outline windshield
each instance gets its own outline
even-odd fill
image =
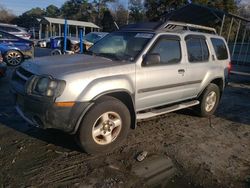
[[[133,61],[139,54],[143,49],[144,47],[154,35],[153,33],[133,32],[115,32],[108,35],[90,48],[90,53],[101,56],[117,60]]]
[[[96,42],[104,36],[106,34],[100,34],[90,33],[85,36],[85,40],[89,41],[87,42],[95,43]]]

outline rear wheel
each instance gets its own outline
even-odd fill
[[[95,104],[85,116],[80,126],[77,137],[78,137],[78,143],[82,149],[88,153],[95,154],[99,154],[106,153],[111,151],[119,145],[120,145],[122,141],[126,138],[130,127],[130,114],[127,108],[122,102],[115,98],[107,96],[102,98],[101,100],[97,100],[96,104]]]
[[[200,116],[205,117],[209,116],[213,114],[217,108],[219,102],[220,96],[220,92],[219,88],[216,84],[210,83],[212,84],[209,84],[203,93],[200,98],[200,103],[196,108],[196,110]]]
[[[23,61],[23,56],[19,51],[13,50],[11,50],[7,52],[5,56],[5,60],[8,65],[12,66],[16,66],[20,65]]]

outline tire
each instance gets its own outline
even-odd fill
[[[8,51],[5,55],[5,59],[6,63],[10,66],[16,66],[20,65],[23,61],[24,59],[22,54],[21,53],[21,52],[15,50],[12,50]]]
[[[110,152],[120,145],[125,138],[126,138],[129,131],[131,122],[130,118],[130,113],[128,109],[125,104],[124,104],[119,100],[112,97],[106,96],[96,101],[96,103],[87,113],[84,117],[80,125],[77,136],[79,146],[86,152],[90,154],[102,154]]]
[[[218,86],[216,84],[210,83],[207,87],[203,92],[199,99],[200,103],[196,108],[196,112],[197,112],[199,116],[203,117],[207,117],[212,115],[216,110],[217,109],[220,98],[220,90]]]
[[[51,51],[51,56],[60,55],[62,55],[61,50],[57,49],[55,49]]]

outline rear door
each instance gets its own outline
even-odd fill
[[[230,68],[230,63],[231,61],[228,48],[224,39],[221,38],[211,37],[211,41],[214,51],[216,58],[215,56],[215,60],[224,70],[224,75],[227,80],[227,78],[229,73],[231,66]]]
[[[190,97],[188,98],[192,98],[197,96],[201,90],[203,80],[208,76],[210,68],[213,66],[212,61],[210,50],[208,47],[208,43],[207,38],[203,35],[187,35],[185,38],[186,47],[187,53],[187,59],[188,63],[187,66],[186,79],[190,83],[186,85],[187,89],[186,95]]]

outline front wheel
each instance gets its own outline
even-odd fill
[[[5,60],[8,65],[12,66],[16,66],[20,65],[23,61],[23,56],[19,51],[13,50],[11,50],[7,52],[5,56]]]
[[[219,88],[216,84],[210,83],[204,91],[200,98],[200,103],[196,108],[196,110],[200,116],[205,117],[211,116],[215,111],[217,108],[219,102],[220,96],[220,92]]]
[[[96,103],[85,116],[81,124],[77,135],[78,139],[78,143],[82,149],[88,153],[95,154],[99,154],[106,153],[111,151],[119,145],[120,145],[122,141],[126,138],[130,127],[130,113],[127,107],[122,102],[115,98],[108,96],[96,101]]]

